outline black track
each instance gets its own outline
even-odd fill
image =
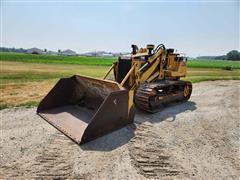
[[[155,112],[160,110],[164,107],[170,104],[178,102],[182,102],[186,101],[190,98],[192,90],[192,86],[191,82],[177,80],[179,81],[169,80],[161,80],[155,82],[143,84],[137,89],[134,100],[137,107],[142,110],[150,112]],[[189,91],[188,95],[184,96],[184,89],[187,85],[189,87]]]

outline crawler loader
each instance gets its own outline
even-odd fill
[[[119,57],[117,62],[114,62],[110,69],[102,79],[95,78],[79,75],[75,75],[69,78],[60,79],[54,87],[40,103],[37,109],[37,113],[45,120],[78,144],[82,144],[97,138],[117,129],[121,128],[128,124],[133,123],[135,112],[135,108],[152,113],[158,111],[162,108],[172,103],[186,101],[190,98],[192,90],[192,83],[179,79],[186,76],[187,68],[187,59],[180,54],[174,52],[174,49],[167,49],[161,44],[157,46],[149,45],[144,48],[139,48],[135,45],[132,45],[132,52],[130,56],[125,56]],[[106,79],[113,70],[114,77],[110,80]]]

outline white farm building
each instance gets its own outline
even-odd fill
[[[62,53],[59,54],[69,56],[74,56],[78,54],[76,52],[69,49],[65,50],[60,52]]]

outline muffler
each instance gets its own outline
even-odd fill
[[[134,107],[128,102],[129,98],[129,91],[124,88],[118,83],[113,81],[97,79],[79,75],[75,75],[69,78],[60,79],[54,87],[40,103],[37,109],[37,114],[41,116],[45,120],[74,141],[79,144],[82,144],[113,131],[133,122],[134,114]]]

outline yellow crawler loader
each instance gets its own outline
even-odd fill
[[[157,111],[169,104],[173,103],[186,101],[190,98],[192,90],[192,83],[179,79],[186,76],[187,68],[187,59],[178,53],[174,53],[174,49],[167,49],[161,44],[156,47],[153,45],[148,45],[144,48],[139,49],[136,45],[132,45],[132,52],[130,56],[123,57],[119,57],[117,63],[115,61],[103,79],[99,79],[80,75],[75,75],[69,78],[60,79],[54,87],[40,103],[37,109],[37,113],[44,119],[60,131],[77,143],[82,144],[97,138],[117,129],[121,128],[133,122],[135,113],[135,106],[142,110],[152,113]],[[112,70],[114,75],[114,80],[106,80]]]

